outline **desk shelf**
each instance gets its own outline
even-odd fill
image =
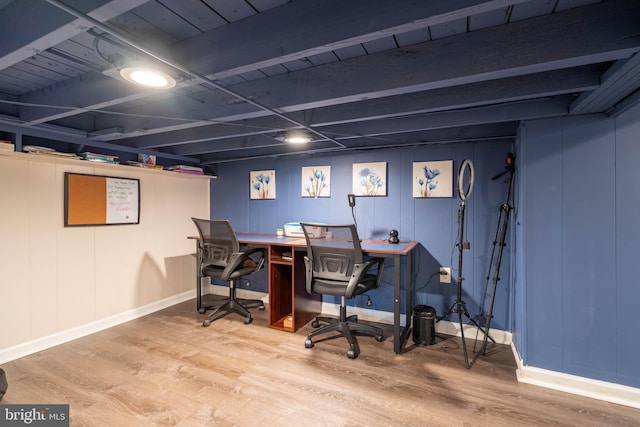
[[[296,252],[292,246],[286,245],[270,245],[269,250],[269,327],[284,331],[295,332],[319,314],[321,309],[321,295],[310,295],[306,292],[304,258],[304,253],[300,251]]]
[[[293,265],[293,261],[291,258],[275,257],[270,259],[270,262],[277,264],[288,265]]]
[[[284,245],[271,245],[269,249],[269,261],[278,264],[293,265],[293,257],[294,249],[292,246]]]
[[[293,332],[295,332],[293,326],[293,316],[292,314],[288,314],[274,323],[270,325],[270,327],[284,331]]]

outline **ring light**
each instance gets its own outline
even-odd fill
[[[474,169],[472,161],[468,159],[463,161],[460,167],[458,178],[458,195],[461,201],[465,201],[471,194],[473,190],[474,180]],[[467,187],[465,191],[464,187],[464,178],[467,173],[466,171],[468,169],[468,174]]]

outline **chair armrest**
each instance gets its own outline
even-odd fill
[[[263,267],[266,257],[266,248],[252,248],[245,251],[232,253],[229,259],[229,261],[222,274],[221,279],[227,282],[230,278],[231,274],[240,268],[243,268],[242,265],[245,261],[250,260],[256,263],[256,266],[250,274],[257,272]],[[259,253],[259,260],[254,259],[252,256]]]
[[[306,289],[307,293],[312,294],[313,294],[312,277],[313,279],[313,267],[311,259],[306,255],[304,256],[305,270],[305,277]]]
[[[372,268],[376,267],[375,275],[376,279],[375,284],[369,289],[374,289],[379,286],[384,268],[384,259],[380,257],[376,257],[370,259],[363,263],[355,264],[351,277],[348,284],[345,297],[349,298],[353,297],[358,285],[362,279]]]

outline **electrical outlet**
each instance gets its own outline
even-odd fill
[[[440,267],[440,283],[451,283],[451,268],[449,267]]]

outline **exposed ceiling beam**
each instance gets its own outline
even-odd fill
[[[640,31],[640,21],[629,17],[640,13],[640,3],[617,2],[615,8],[602,9],[599,4],[555,14],[543,20],[535,18],[524,21],[464,34],[413,46],[328,64],[233,86],[234,90],[286,113],[421,91],[445,88],[461,85],[590,64],[594,61],[614,61],[640,51],[640,39],[628,36]],[[209,120],[217,121],[223,116],[228,120],[229,108],[212,101]],[[265,115],[243,104],[234,105],[235,111],[247,108],[247,113],[240,117],[248,119]],[[155,125],[145,127],[151,134],[167,131],[159,120]],[[99,120],[99,128],[114,127],[115,118],[106,117]],[[172,117],[172,107],[164,105],[157,110],[158,116]],[[125,136],[134,136],[126,131],[142,127],[125,125]],[[510,40],[510,44],[498,45],[491,40]],[[597,30],[601,35],[596,41],[590,36]],[[426,70],[416,74],[415,68]],[[555,49],[547,49],[551,43]],[[341,76],[337,80],[329,76]],[[566,27],[572,28],[568,35]]]
[[[497,103],[505,103],[550,96],[575,93],[595,89],[599,84],[599,75],[603,68],[595,65],[516,77],[508,79],[477,83],[430,91],[419,92],[401,97],[391,97],[316,109],[308,113],[308,117],[303,117],[301,112],[298,119],[307,121],[310,126],[317,127],[389,118],[406,115],[412,115],[482,106]],[[222,124],[211,124],[183,131],[178,131],[133,138],[132,143],[139,148],[156,148],[195,143],[225,138],[238,134],[244,136],[252,134],[271,133],[284,130],[286,123],[281,123],[281,128],[269,118],[262,117],[254,119]]]
[[[218,27],[176,46],[175,51],[187,65],[211,78],[216,79],[296,60],[342,48],[459,19],[525,2],[527,0],[449,0],[445,1],[397,0],[391,2],[387,0],[317,0],[310,2],[298,1],[284,7],[272,9],[262,14],[255,15],[228,27]],[[246,34],[253,34],[247,39]]]
[[[632,36],[640,31],[640,2],[615,2],[608,8],[601,7],[610,3],[601,3],[546,16],[463,34],[397,49],[359,57],[236,85],[235,90],[287,112],[395,95],[485,81],[621,59],[627,57],[640,50],[640,38]],[[273,91],[280,87],[287,87],[288,91]],[[509,40],[509,43],[496,43],[496,40]],[[592,36],[594,31],[600,35],[596,40]]]
[[[75,18],[53,6],[45,3],[29,1],[14,1],[3,8],[0,18],[0,69],[4,69],[20,62],[39,52],[43,51],[87,30],[90,25],[86,20]],[[101,22],[105,22],[144,3],[149,0],[83,0],[74,2],[78,8],[89,16]],[[37,22],[39,25],[29,25],[28,22]]]
[[[9,118],[0,117],[0,123],[3,131],[15,133],[21,135],[26,135],[38,138],[58,140],[67,143],[74,144],[81,148],[75,152],[82,151],[85,147],[91,147],[99,149],[104,149],[112,151],[130,153],[140,153],[140,149],[118,144],[87,140],[85,136],[81,134],[72,132],[68,129],[64,128],[59,128],[53,125],[42,125],[35,127],[21,125],[17,125]],[[191,163],[198,163],[200,159],[192,157],[163,152],[153,152],[156,157],[170,159],[175,161]]]
[[[162,53],[156,53],[120,30],[105,25],[74,8],[59,0],[46,0],[46,1],[67,12],[73,15],[88,21],[101,30],[107,32],[119,41],[151,57],[176,70],[186,74],[210,87],[232,96],[253,106],[259,109],[289,121],[294,124],[302,127],[308,131],[324,138],[325,136],[301,123],[289,118],[276,109],[247,97],[212,80],[201,74],[186,68],[171,58]],[[338,141],[326,138],[333,141],[338,146],[342,146]]]
[[[481,30],[386,53],[371,55],[251,82],[232,86],[233,90],[281,111],[286,112],[372,98],[511,76],[585,64],[595,61],[612,61],[628,56],[639,49],[638,40],[627,36],[639,31],[638,22],[631,17],[640,13],[640,7],[635,2],[616,2],[603,9],[600,4],[564,11],[548,16],[543,20],[535,18],[498,27]],[[307,99],[288,99],[281,94],[272,94],[273,87],[286,87],[291,84],[290,94],[295,97],[302,88],[308,94]],[[53,104],[66,96],[76,100],[80,95],[59,90],[53,89],[49,96]],[[416,61],[421,62],[425,73],[414,73],[409,65],[416,65]],[[243,118],[255,117],[255,109],[240,103],[247,113]],[[29,114],[29,120],[47,121],[47,115]],[[340,84],[334,87],[335,79],[327,79],[328,75],[341,75]],[[307,89],[312,82],[320,88],[311,94]],[[229,113],[218,113],[214,111],[210,119],[216,119]],[[444,70],[440,75],[432,65],[435,61],[442,62],[436,69]],[[596,40],[591,40],[594,30],[603,35]],[[509,44],[496,44],[493,40],[510,40]],[[390,90],[387,85],[390,78],[397,80]],[[108,118],[100,127],[113,127]],[[367,82],[361,82],[362,71],[368,75]],[[125,131],[141,127],[124,125]],[[488,65],[478,70],[479,63]],[[550,43],[557,48],[547,49]],[[168,112],[163,117],[173,116]],[[159,127],[158,132],[166,131]]]
[[[485,143],[495,141],[515,140],[517,125],[513,123],[496,123],[487,125],[440,129],[402,134],[390,135],[386,138],[379,138],[363,137],[349,141],[349,145],[339,151],[343,152],[387,148],[399,148],[411,146],[427,145],[456,142],[481,142]],[[230,148],[223,151],[200,156],[202,160],[201,164],[208,165],[242,160],[291,156],[315,155],[324,153],[330,154],[336,151],[335,147],[326,146],[323,142],[305,147],[293,147],[284,144],[279,146],[280,151],[275,152],[267,147],[247,149],[239,145],[235,150]],[[242,154],[246,151],[246,157]]]
[[[181,0],[13,0],[0,7],[0,20],[19,18],[18,10],[43,24],[10,27],[17,33],[16,38],[5,32],[11,51],[0,44],[0,83],[0,128],[26,144],[51,145],[63,151],[94,149],[119,153],[124,158],[131,159],[130,153],[157,151],[159,157],[173,162],[210,164],[252,158],[302,155],[463,141],[514,141],[521,120],[593,113],[617,115],[640,102],[640,2],[628,0],[452,0],[444,2],[368,0],[250,1],[242,11],[232,11],[225,1],[185,3]],[[142,90],[122,81],[112,67],[123,62],[118,55],[131,53],[158,61],[178,72],[179,86],[171,91]],[[304,129],[317,135],[307,147],[286,145],[281,136],[290,129]]]
[[[569,94],[565,96],[508,103],[443,112],[433,113],[397,118],[391,118],[370,123],[348,124],[325,127],[324,131],[342,141],[361,136],[376,136],[446,128],[453,128],[473,125],[488,124],[495,122],[505,122],[556,116],[568,115],[568,106],[573,98]]]
[[[403,31],[444,22],[474,13],[484,12],[513,4],[514,0],[458,0],[436,3],[413,0],[403,0],[401,4],[391,4],[385,0],[350,2],[346,4],[340,0],[310,3],[302,2],[293,3],[286,8],[277,8],[249,19],[248,24],[243,21],[235,25],[220,27],[186,42],[182,42],[174,47],[175,56],[184,58],[184,54],[199,48],[195,56],[211,62],[215,67],[224,68],[224,73],[233,73],[233,65],[224,66],[239,56],[243,62],[243,71],[253,71],[265,65],[264,55],[268,52],[273,55],[266,60],[270,65],[282,62],[282,41],[304,43],[306,47],[301,47],[295,59],[304,58],[311,48],[317,55],[321,50],[307,37],[287,37],[280,32],[308,33],[310,25],[321,25],[321,37],[330,37],[333,42],[324,41],[324,51],[350,43],[356,43],[392,34],[392,27],[401,27]],[[62,98],[53,93],[51,105],[57,105],[54,100],[70,99],[64,106],[69,108],[55,110],[38,108],[24,110],[21,120],[35,124],[46,122],[129,101],[155,95],[155,91],[127,95],[127,88],[117,83],[106,82],[101,85],[111,85],[116,89],[110,99],[92,103],[81,88],[73,88],[84,85],[71,83],[52,92],[64,91],[66,96]],[[249,51],[240,46],[247,42],[246,33],[249,28],[255,36],[250,39],[252,47]],[[335,20],[331,2],[341,9],[341,20]],[[273,49],[265,49],[256,45],[267,41],[276,45]],[[221,78],[214,70],[206,69],[207,77],[213,79]],[[340,38],[346,30],[353,41],[341,42]],[[328,31],[326,25],[330,23],[335,26],[339,25],[335,32]],[[195,71],[203,67],[185,61],[186,66],[194,66]],[[358,26],[344,24],[351,17]],[[370,17],[369,21],[362,18],[363,9]],[[416,19],[420,11],[428,18]],[[393,14],[392,24],[388,24],[389,13]],[[230,39],[242,44],[229,44]],[[287,26],[282,27],[281,22],[288,22]],[[61,14],[69,20],[69,15]],[[56,9],[56,14],[61,15],[60,11]],[[385,12],[378,16],[376,12]],[[274,25],[279,31],[273,31]],[[519,3],[526,0],[515,0]],[[28,103],[28,98],[22,101]]]
[[[477,125],[488,125],[494,122],[511,122],[526,119],[533,119],[565,115],[568,111],[568,105],[573,98],[569,95],[559,97],[526,101],[444,112],[416,115],[405,117],[391,118],[371,123],[367,122],[354,123],[327,126],[323,127],[323,132],[331,135],[348,147],[348,141],[366,138],[386,138],[391,135],[415,133],[450,128],[454,129]],[[249,137],[230,137],[177,146],[172,149],[175,154],[194,156],[209,152],[214,146],[216,151],[234,149],[257,148],[249,142],[263,141],[256,135]],[[265,143],[258,142],[259,146]]]
[[[48,90],[43,93],[39,91],[27,94],[20,99],[21,109],[21,119],[26,123],[32,125],[48,122],[110,107],[119,105],[124,101],[128,102],[148,97],[149,92],[157,93],[159,91],[141,90],[129,84],[105,77],[101,74],[90,71],[78,77],[57,84],[55,90]]]
[[[615,104],[620,101],[635,88],[640,87],[640,54],[637,53],[630,58],[618,61],[608,70],[603,74],[601,85],[593,90],[584,92],[572,105],[570,111],[574,114],[585,114],[600,111],[605,111],[614,108]]]

